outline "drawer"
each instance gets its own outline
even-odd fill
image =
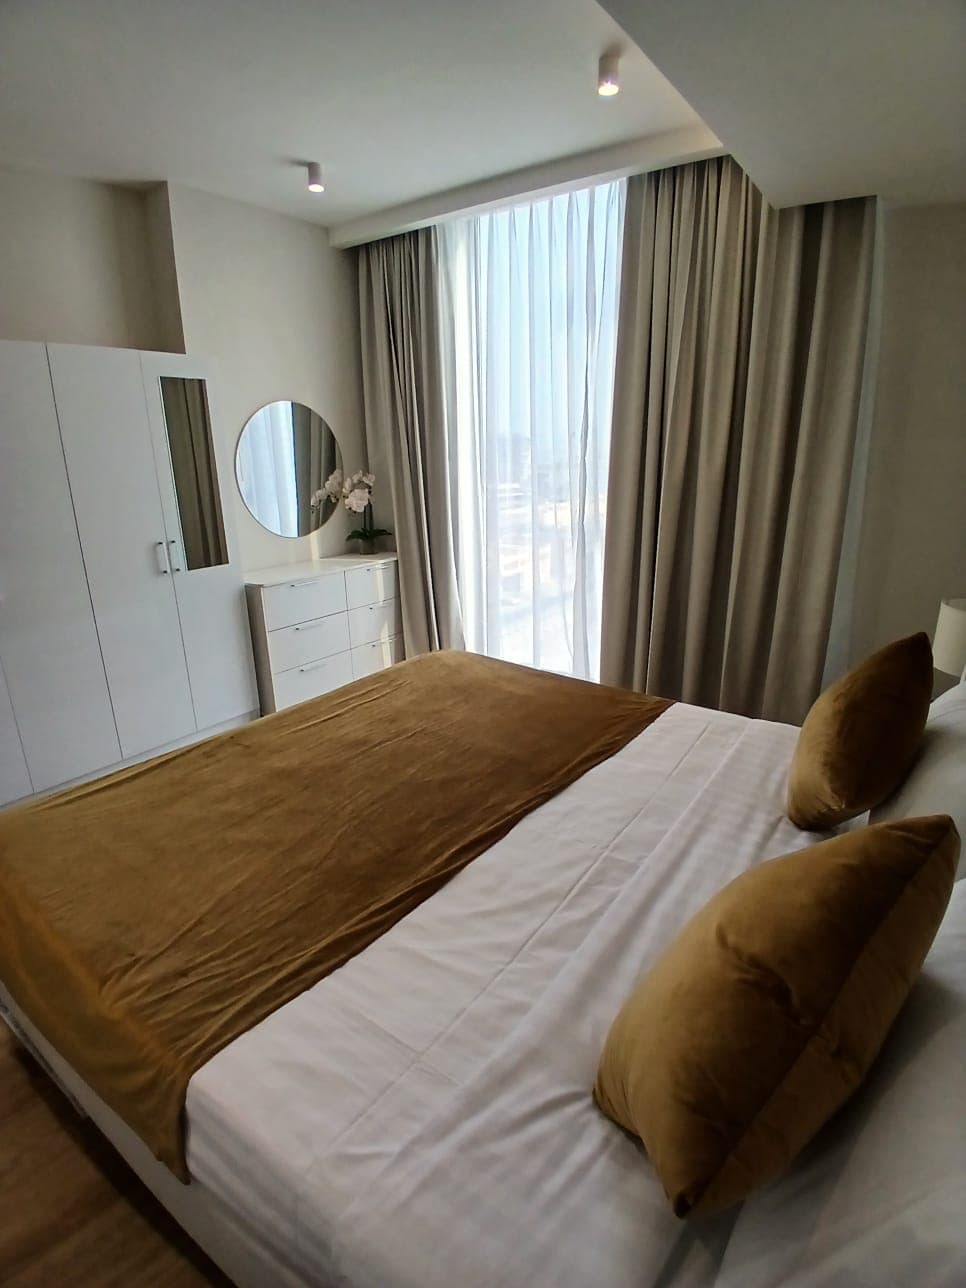
[[[353,678],[351,655],[345,652],[323,660],[300,666],[273,676],[273,683],[277,710],[281,710],[313,698],[351,682]]]
[[[262,591],[266,628],[269,632],[346,610],[345,577],[341,572],[304,580],[264,587]]]
[[[356,679],[371,675],[403,660],[404,654],[402,636],[396,636],[386,640],[354,647],[351,653],[353,674]]]
[[[350,570],[345,575],[348,608],[352,609],[377,603],[398,597],[398,588],[397,565],[394,561],[387,563]]]
[[[268,632],[268,642],[270,665],[273,673],[280,672],[348,650],[350,646],[347,615],[344,612]]]
[[[350,640],[352,647],[386,640],[401,633],[401,623],[400,604],[398,598],[387,601],[353,609],[348,613]]]

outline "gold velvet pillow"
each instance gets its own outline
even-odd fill
[[[600,1061],[593,1097],[606,1115],[641,1139],[677,1216],[713,1213],[734,1204],[783,1171],[826,1120],[862,1081],[909,991],[942,918],[951,891],[960,841],[951,819],[942,815],[877,825],[848,833],[754,868],[720,891],[687,925],[630,996],[612,1025]]]
[[[790,770],[786,810],[790,820],[803,830],[826,830],[881,803],[902,783],[913,761],[924,730],[933,686],[932,650],[926,633],[918,633],[884,647],[825,691],[812,706],[801,729]]]

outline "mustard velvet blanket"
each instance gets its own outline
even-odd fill
[[[189,1078],[221,1048],[362,950],[510,830],[523,816],[623,746],[671,705],[667,702],[462,653],[441,653],[415,659],[285,712],[0,815],[0,977],[18,1004],[65,1059],[179,1177],[187,1181],[182,1117]]]

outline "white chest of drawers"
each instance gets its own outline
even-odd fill
[[[264,715],[297,704],[392,665],[403,658],[396,556],[349,556],[265,569],[247,575],[246,587],[261,709]]]

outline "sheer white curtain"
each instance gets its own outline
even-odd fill
[[[444,324],[442,328],[458,583],[467,647],[511,661],[594,679],[599,672],[602,559],[612,406],[625,183],[621,181],[443,226],[440,230]]]
[[[239,489],[249,508],[264,526],[283,536],[296,537],[300,535],[295,464],[293,406],[291,402],[279,401],[265,406],[252,416],[239,442],[236,457],[236,473]]]

